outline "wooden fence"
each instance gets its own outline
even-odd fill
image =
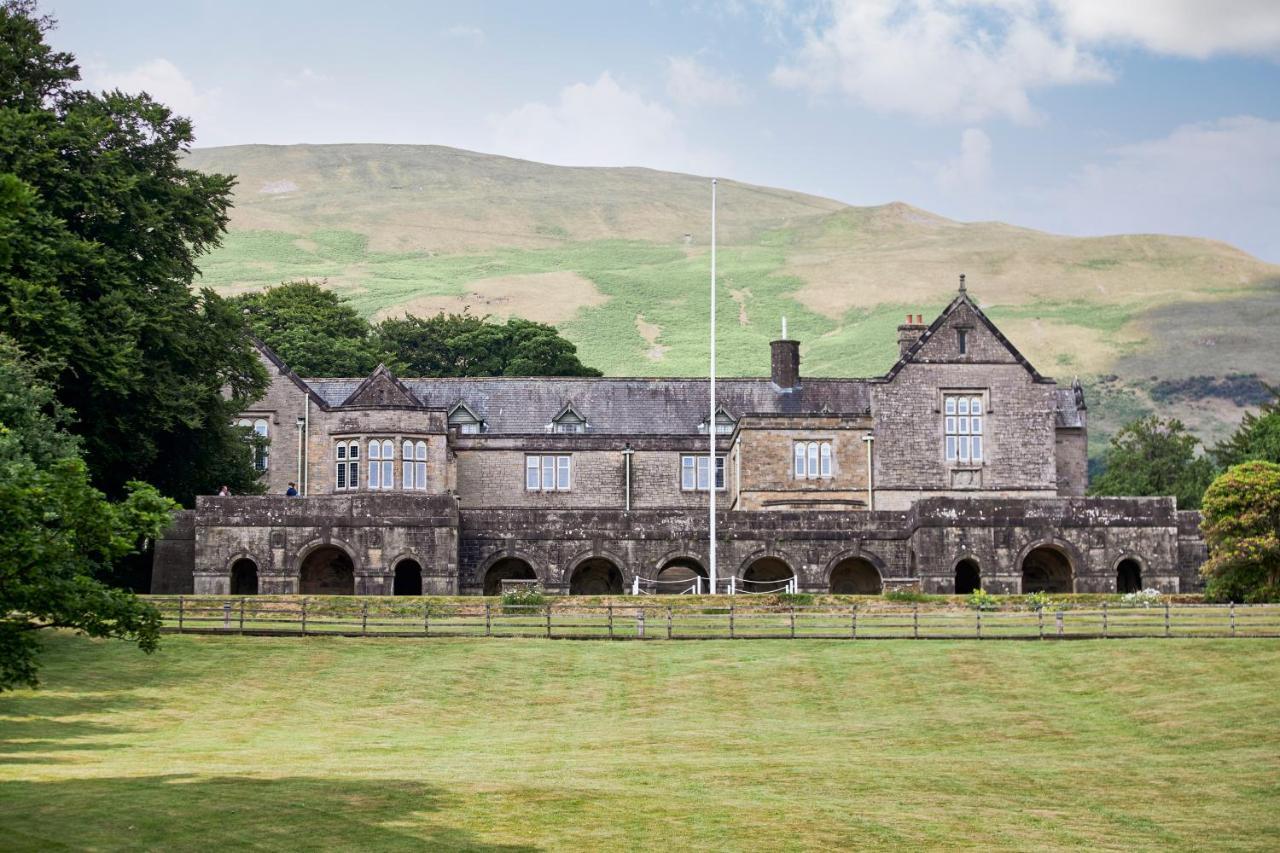
[[[985,611],[912,607],[767,606],[737,605],[694,607],[618,604],[555,606],[506,605],[489,602],[451,604],[407,599],[367,600],[336,603],[334,599],[276,599],[180,596],[150,599],[162,612],[164,630],[181,633],[293,636],[316,635],[406,637],[536,637],[562,639],[646,640],[663,639],[1001,639],[1190,638],[1195,637],[1280,638],[1280,605],[1206,605],[1158,604],[1154,606]]]

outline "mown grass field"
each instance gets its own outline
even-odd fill
[[[1272,641],[1154,640],[1054,643],[756,641],[658,644],[538,641],[279,639],[167,636],[158,655],[145,657],[129,646],[60,635],[48,638],[43,690],[0,695],[0,823],[4,849],[447,849],[458,850],[611,849],[1274,849],[1280,829],[1279,643]]]

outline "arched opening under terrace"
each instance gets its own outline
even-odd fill
[[[1039,592],[1054,593],[1071,593],[1073,589],[1072,579],[1073,575],[1071,561],[1063,551],[1053,546],[1044,545],[1033,548],[1022,560],[1022,592],[1027,593]]]
[[[231,565],[230,591],[231,595],[258,595],[258,573],[256,564],[251,558],[239,558]]]
[[[848,557],[835,565],[832,569],[829,582],[830,592],[834,594],[877,595],[881,593],[883,588],[881,575],[870,561],[861,557]]]
[[[1142,566],[1135,558],[1126,558],[1121,560],[1117,566],[1117,593],[1128,593],[1139,592],[1142,588]]]
[[[785,591],[789,582],[795,577],[795,571],[782,559],[775,556],[763,556],[750,563],[741,575],[741,591],[752,593]]]
[[[492,564],[485,573],[483,583],[483,593],[487,596],[496,596],[501,594],[502,580],[516,580],[537,581],[538,577],[531,564],[525,560],[517,557],[504,557]]]
[[[701,590],[708,591],[706,581],[708,577],[707,572],[700,562],[690,557],[678,557],[666,561],[659,570],[655,579],[657,583],[653,591],[660,594],[680,594],[693,590],[698,579],[702,579]]]
[[[569,583],[569,595],[614,595],[622,593],[624,584],[621,570],[615,563],[607,558],[596,556],[582,561],[571,572]]]
[[[327,545],[316,548],[303,559],[300,569],[300,593],[310,595],[353,595],[355,591],[354,566],[351,557],[342,549],[333,545]]]
[[[958,595],[966,595],[981,589],[981,577],[978,564],[974,560],[967,558],[959,561],[955,567],[955,579],[954,592]]]
[[[393,596],[421,596],[423,591],[422,582],[422,571],[421,566],[415,559],[407,558],[399,561],[395,566],[393,584]]]

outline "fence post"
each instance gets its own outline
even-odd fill
[[[673,629],[673,617],[672,608],[669,604],[667,608],[667,638],[668,640],[672,639]]]
[[[1236,636],[1236,622],[1234,606],[1234,602],[1229,603],[1229,612],[1230,630],[1232,638]]]
[[[795,640],[796,634],[795,609],[794,604],[790,609],[790,638]]]
[[[1056,612],[1055,616],[1057,635],[1060,639],[1064,634],[1064,613],[1061,609]]]
[[[1164,607],[1164,617],[1165,637],[1171,637],[1170,626],[1170,605],[1166,600]]]
[[[1043,614],[1043,607],[1037,609],[1038,633],[1040,639],[1043,639],[1044,635]]]
[[[551,619],[552,615],[550,602],[546,606],[545,616],[546,622],[546,637],[551,639],[552,633],[552,624]]]
[[[851,639],[857,640],[857,605],[851,605]]]
[[[734,605],[732,600],[729,606],[729,638],[734,640],[735,636]],[[732,581],[731,586],[732,588]]]
[[[487,637],[491,636],[491,606],[489,602],[485,602],[485,636]]]
[[[981,639],[982,621],[982,610],[978,609],[976,612],[976,639]]]
[[[607,606],[608,630],[608,635],[611,640],[614,639],[613,610],[612,604],[610,602]]]
[[[640,593],[639,589],[640,585],[640,577],[638,574],[633,577],[632,590],[632,596],[638,596]]]
[[[913,604],[913,639],[919,639],[918,612],[918,604]]]
[[[306,636],[307,630],[307,600],[304,596],[301,601],[301,633]]]
[[[430,626],[429,620],[430,618],[430,605],[428,602],[424,602],[424,636],[429,636]]]
[[[645,633],[645,617],[643,608],[638,608],[636,617],[637,639],[644,639]]]
[[[231,615],[230,617],[231,606],[230,602],[224,602],[223,604],[224,630],[230,630],[230,623]]]
[[[362,621],[362,635],[367,635],[368,600],[362,601],[362,609],[361,613]]]
[[[239,634],[244,634],[245,598],[243,596],[240,601],[239,616]]]
[[[1108,638],[1109,634],[1108,617],[1108,610],[1107,603],[1105,600],[1102,604],[1102,627],[1103,639]]]
[[[180,595],[179,597],[178,620],[178,633],[183,633],[184,615],[184,597]]]

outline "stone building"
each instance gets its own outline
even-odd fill
[[[1086,404],[1079,382],[1063,387],[1038,373],[963,291],[929,325],[913,314],[899,329],[899,359],[885,375],[868,379],[803,378],[797,340],[773,341],[771,377],[718,379],[713,419],[707,380],[596,378],[398,378],[382,366],[365,379],[301,378],[263,346],[272,385],[241,421],[270,440],[259,460],[270,497],[201,497],[157,547],[155,592],[233,593],[494,594],[504,579],[537,580],[550,591],[591,594],[707,588],[710,485],[716,493],[718,588],[876,593],[887,587],[916,586],[928,592],[1123,591],[1152,586],[1172,593],[1197,588],[1203,552],[1197,514],[1178,510],[1172,498],[1086,498]],[[302,496],[282,496],[292,481]]]

